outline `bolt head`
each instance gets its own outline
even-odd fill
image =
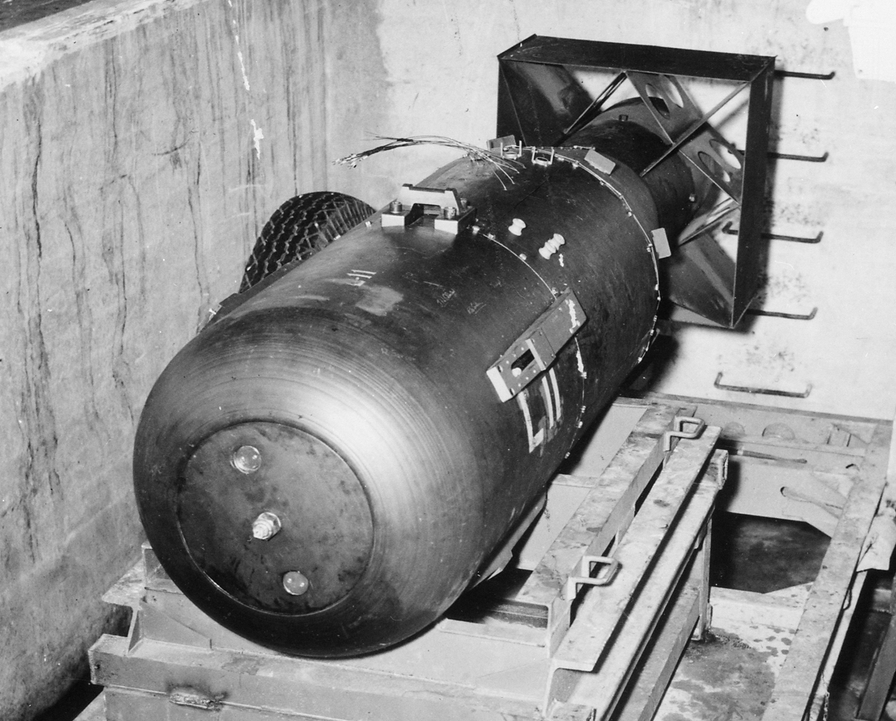
[[[281,529],[281,522],[277,515],[270,512],[262,512],[255,520],[252,525],[252,534],[255,539],[260,540],[268,540],[278,533]]]

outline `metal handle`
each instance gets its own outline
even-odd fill
[[[780,77],[787,77],[818,80],[830,80],[835,77],[836,71],[832,71],[825,73],[813,73],[807,72],[789,71],[780,69],[776,69],[774,74]]]
[[[408,227],[425,215],[425,207],[439,207],[438,217],[434,218],[434,229],[456,235],[475,220],[475,209],[469,206],[465,198],[461,198],[454,188],[427,188],[405,184],[401,188],[397,197],[381,215],[381,223],[383,227]]]
[[[809,244],[814,244],[818,243],[822,240],[824,231],[819,231],[815,236],[799,236],[771,233],[761,233],[762,238],[770,240],[777,240],[795,242]],[[738,236],[738,231],[732,229],[732,223],[728,222],[722,229],[722,232],[731,235]]]
[[[672,421],[673,429],[665,433],[664,438],[664,453],[669,454],[672,449],[672,438],[687,439],[696,439],[701,435],[706,425],[705,421],[699,418],[694,417],[676,416]],[[684,424],[690,424],[695,425],[695,429],[688,431],[684,430]]]
[[[723,390],[755,394],[769,395],[794,398],[806,398],[810,395],[812,388],[812,384],[807,384],[805,391],[787,391],[765,388],[732,385],[720,383],[724,373],[719,372],[714,382],[714,387],[718,389]]]
[[[783,318],[793,320],[809,321],[814,319],[818,310],[816,305],[808,314],[800,314],[776,311],[770,311],[762,309],[749,309],[745,311],[745,314],[757,316]]]
[[[565,590],[565,599],[569,601],[574,600],[578,592],[579,586],[589,585],[594,586],[605,586],[612,582],[619,569],[620,565],[617,559],[606,556],[595,556],[585,555],[580,559],[578,575],[570,575],[567,579]],[[596,576],[592,577],[589,573],[592,571],[591,564],[606,565]]]
[[[818,163],[824,163],[828,158],[830,154],[826,151],[821,155],[814,156],[798,154],[791,154],[775,152],[771,152],[767,153],[768,157],[772,159],[779,159]]]
[[[437,206],[444,211],[449,209],[459,213],[462,209],[462,202],[456,190],[452,188],[440,189],[419,187],[409,184],[404,184],[399,191],[398,200],[403,206],[411,206],[415,204]]]

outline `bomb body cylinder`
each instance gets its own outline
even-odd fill
[[[258,643],[298,656],[339,657],[374,651],[404,640],[435,621],[488,564],[491,556],[539,496],[565,456],[645,352],[654,328],[658,299],[657,263],[650,232],[662,226],[674,231],[689,220],[699,202],[692,174],[676,156],[668,159],[642,180],[637,173],[664,149],[662,141],[637,123],[610,117],[593,124],[562,148],[521,151],[509,175],[484,162],[459,159],[420,183],[430,190],[452,189],[463,202],[442,216],[470,214],[451,233],[419,208],[404,222],[387,207],[314,256],[276,278],[203,330],[172,361],[150,394],[138,429],[134,460],[136,498],[149,539],[169,575],[191,600],[221,624]],[[552,358],[541,358],[538,331],[555,339]],[[528,334],[529,345],[515,356],[507,353]],[[506,376],[495,370],[504,358]]]

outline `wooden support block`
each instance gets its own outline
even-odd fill
[[[678,514],[693,485],[702,473],[719,435],[719,428],[707,428],[699,439],[681,442],[669,462],[649,493],[633,522],[613,554],[620,564],[620,571],[612,583],[586,596],[579,609],[577,619],[554,656],[554,663],[559,667],[571,668],[587,671],[593,670],[621,618],[628,611],[637,589],[645,578],[647,570],[672,531],[673,525],[679,526]],[[703,525],[715,494],[711,493],[698,525],[689,539],[685,551],[691,546]],[[717,483],[713,478],[709,485]]]
[[[554,541],[518,595],[516,600],[526,603],[539,604],[548,608],[548,626],[551,639],[558,639],[565,630],[568,623],[569,602],[562,597],[567,578],[575,570],[583,555],[599,555],[630,522],[630,512],[652,478],[663,459],[662,435],[669,427],[678,411],[668,406],[651,406],[647,410],[600,477],[595,480],[593,487],[570,520]]]
[[[687,604],[689,619],[691,607],[695,609],[693,621],[688,621],[687,630],[669,629],[674,637],[681,631],[686,642],[700,614],[705,567],[695,552],[695,546],[704,529],[721,486],[715,468],[698,481],[680,514],[666,531],[661,548],[653,552],[645,551],[645,543],[652,544],[651,534],[645,532],[644,526],[655,521],[643,506],[616,553],[624,559],[621,568],[638,566],[638,553],[648,554],[648,563],[642,568],[632,568],[630,574],[640,574],[633,587],[620,577],[609,585],[592,590],[582,603],[575,621],[552,662],[554,673],[550,695],[558,694],[563,701],[580,704],[589,703],[595,710],[596,718],[608,718],[613,712],[641,662],[669,604],[674,608],[682,592],[681,580],[686,567],[690,566],[689,581],[693,587],[694,598]],[[634,535],[635,541],[626,545],[626,539]],[[666,666],[662,664],[656,667],[665,674]],[[679,653],[685,647],[683,643],[678,646]],[[644,506],[652,502],[649,495]]]
[[[707,579],[702,578],[702,569],[695,567],[699,560],[695,558],[695,563],[670,609],[663,617],[650,646],[645,652],[646,662],[638,665],[624,696],[620,700],[614,715],[615,721],[648,721],[654,717],[694,629],[704,609],[701,590]]]

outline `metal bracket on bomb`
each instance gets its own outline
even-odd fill
[[[518,338],[486,372],[501,401],[506,402],[514,397],[553,362],[561,350],[585,323],[587,319],[584,310],[572,290],[567,290]]]
[[[436,230],[456,235],[475,220],[476,209],[467,205],[466,199],[460,197],[455,189],[425,188],[405,183],[400,190],[398,196],[383,213],[381,219],[381,227],[407,227],[427,215],[426,207],[438,208],[437,214],[433,216],[433,225]]]

